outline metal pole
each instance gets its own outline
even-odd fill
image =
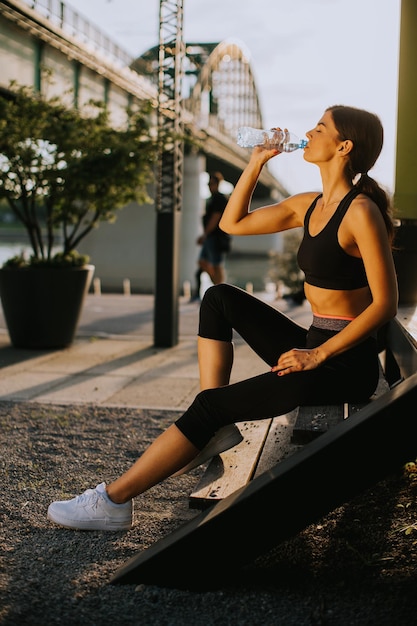
[[[160,0],[159,31],[159,73],[158,114],[159,151],[156,199],[157,220],[156,235],[156,279],[154,317],[154,345],[158,347],[170,347],[178,344],[179,252],[180,225],[182,202],[183,165],[184,154],[183,133],[182,97],[181,92],[185,50],[183,39],[183,0]]]

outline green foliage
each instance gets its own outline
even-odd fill
[[[79,242],[103,221],[113,222],[116,218],[116,211],[131,201],[142,203],[151,201],[147,193],[147,185],[154,180],[154,165],[158,152],[157,140],[152,135],[150,124],[151,103],[146,102],[136,111],[128,111],[124,129],[114,129],[110,125],[108,112],[102,103],[90,102],[83,113],[66,107],[56,98],[49,100],[27,88],[11,84],[9,98],[0,97],[0,202],[5,199],[16,217],[25,226],[33,253],[28,261],[14,259],[15,266],[40,263],[57,265],[79,263],[79,256],[73,254]],[[62,250],[55,259],[52,251],[56,248],[58,232],[60,236]]]
[[[24,254],[17,255],[9,259],[3,264],[3,268],[17,269],[21,269],[38,266],[37,267],[45,266],[58,268],[69,267],[81,267],[87,264],[90,260],[88,255],[80,254],[76,250],[72,250],[67,253],[61,252],[54,254],[50,259],[46,258],[39,258],[32,256],[28,259]]]
[[[297,261],[297,251],[301,241],[302,233],[299,229],[287,231],[283,235],[283,251],[275,253],[272,259],[272,268],[269,273],[271,280],[277,283],[282,282],[291,293],[297,293],[303,291],[304,276],[299,267]]]

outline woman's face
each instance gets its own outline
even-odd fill
[[[334,123],[332,115],[330,111],[326,111],[314,128],[308,131],[306,135],[309,141],[304,151],[304,159],[313,163],[319,163],[331,160],[342,143]]]

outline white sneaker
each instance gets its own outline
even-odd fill
[[[239,444],[244,439],[238,427],[234,424],[230,424],[218,430],[217,432],[208,443],[192,461],[172,475],[174,476],[178,476],[188,472],[215,456]]]
[[[106,483],[103,482],[94,489],[88,489],[82,494],[70,500],[62,501],[56,501],[50,504],[47,515],[48,519],[64,527],[83,530],[104,530],[108,531],[125,530],[131,528],[133,517],[133,501],[131,500],[124,504],[117,504],[112,502],[106,494]]]

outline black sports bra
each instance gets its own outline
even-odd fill
[[[339,290],[351,290],[363,287],[368,285],[363,259],[347,254],[339,244],[337,234],[342,220],[354,198],[361,192],[353,187],[341,201],[335,212],[323,229],[316,236],[311,236],[309,232],[309,224],[311,215],[321,194],[317,196],[307,211],[304,221],[304,235],[298,251],[297,258],[299,266],[305,275],[305,279],[308,284],[326,289]]]

